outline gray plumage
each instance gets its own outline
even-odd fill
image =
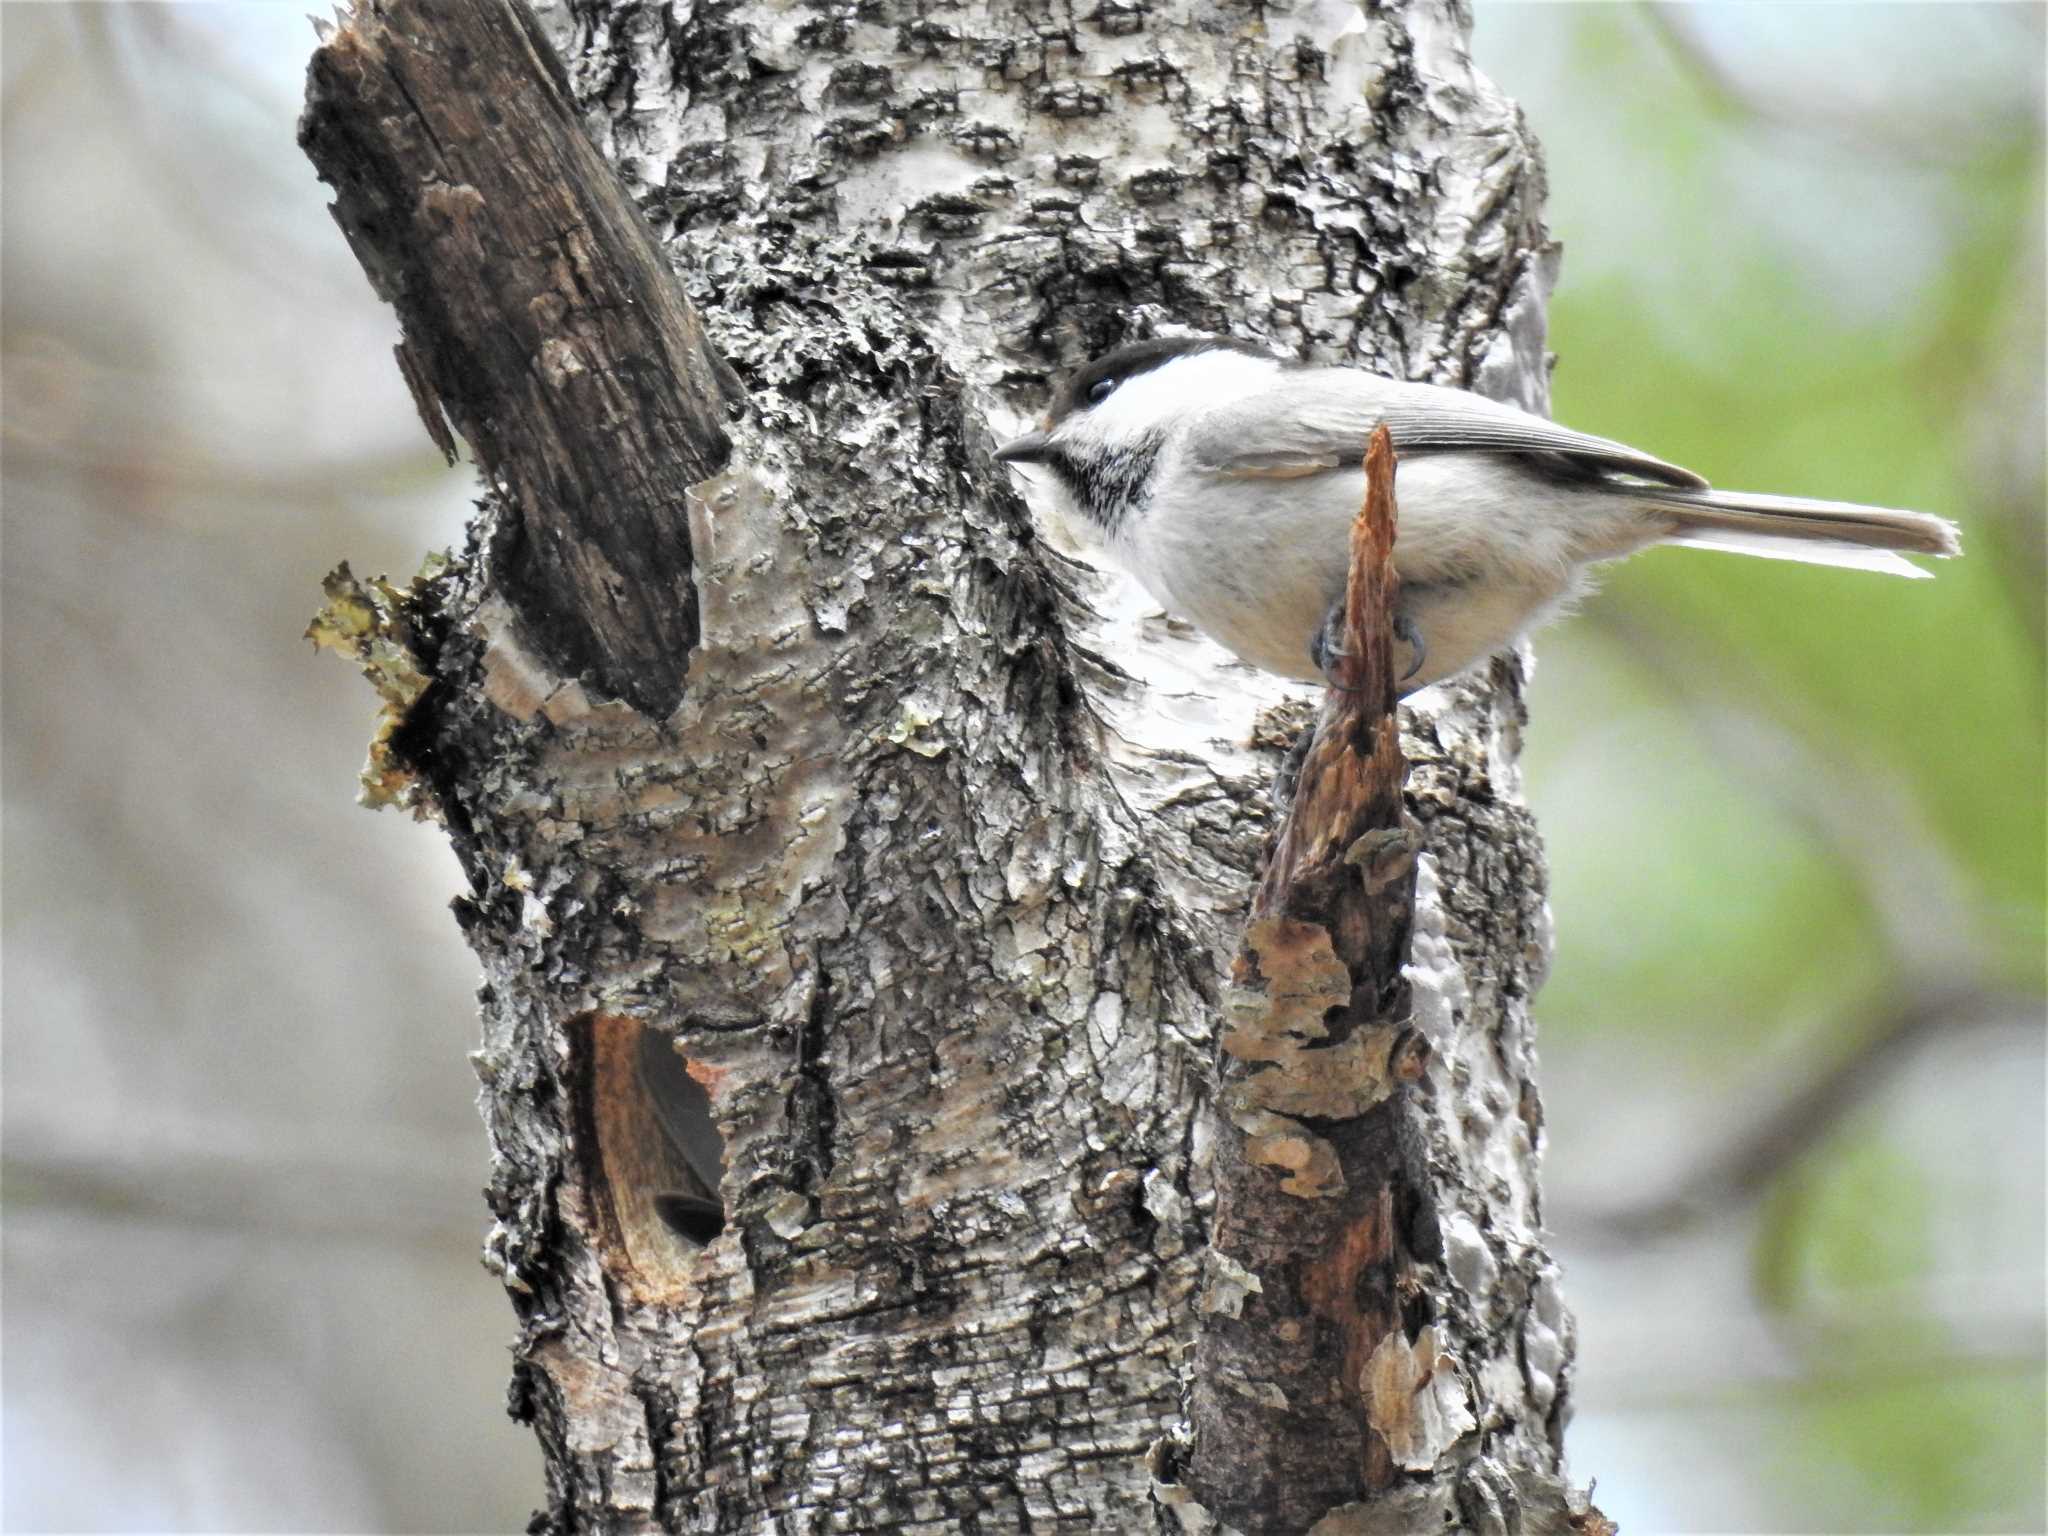
[[[1364,445],[1380,422],[1388,427],[1397,453],[1468,451],[1554,455],[1600,470],[1633,475],[1674,486],[1705,490],[1707,482],[1699,476],[1615,442],[1574,431],[1512,407],[1448,387],[1394,382],[1357,370],[1325,368],[1286,370],[1272,388],[1204,410],[1189,421],[1185,443],[1192,464],[1220,474],[1294,473],[1362,464]]]
[[[1140,343],[1099,358],[1062,383],[1043,428],[1002,447],[999,459],[1045,465],[1080,516],[1103,531],[1112,550],[1161,602],[1255,665],[1293,677],[1319,677],[1309,647],[1343,588],[1349,527],[1363,495],[1363,448],[1377,424],[1387,424],[1397,452],[1399,627],[1412,643],[1411,691],[1485,660],[1583,592],[1589,568],[1659,541],[1923,577],[1901,554],[1951,555],[1960,552],[1954,525],[1925,514],[1830,501],[1715,491],[1699,475],[1633,449],[1456,389],[1388,380],[1356,369],[1289,366],[1248,344],[1210,337]]]

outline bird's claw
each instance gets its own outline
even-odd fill
[[[1311,638],[1309,649],[1310,658],[1329,686],[1346,692],[1357,691],[1341,685],[1333,674],[1338,664],[1349,659],[1351,653],[1337,643],[1346,616],[1341,601],[1332,610]],[[1392,618],[1390,627],[1395,637],[1411,648],[1414,654],[1411,664],[1397,679],[1397,684],[1405,683],[1418,675],[1426,662],[1427,648],[1419,629],[1406,611],[1397,609]]]
[[[1405,683],[1416,676],[1424,665],[1427,654],[1427,647],[1418,628],[1405,610],[1397,609],[1392,619],[1391,627],[1393,634],[1413,650],[1414,658],[1410,666],[1398,679],[1398,683]]]

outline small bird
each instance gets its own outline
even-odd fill
[[[1957,528],[1936,516],[1830,501],[1717,491],[1696,474],[1630,448],[1455,388],[1390,380],[1355,368],[1295,364],[1236,338],[1190,337],[1137,342],[1110,351],[1062,381],[1039,428],[999,447],[998,461],[1045,466],[1059,490],[1155,599],[1254,666],[1295,679],[1320,680],[1347,576],[1349,528],[1362,503],[1364,447],[1377,424],[1386,423],[1398,457],[1395,563],[1401,589],[1393,630],[1407,647],[1404,695],[1474,667],[1555,615],[1588,588],[1590,567],[1662,542],[1919,577],[1930,575],[1901,556],[1959,554]]]

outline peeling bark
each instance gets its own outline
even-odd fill
[[[337,189],[339,218],[407,326],[401,362],[472,444],[491,484],[468,554],[360,624],[427,678],[384,744],[386,763],[447,826],[471,883],[456,912],[483,965],[482,1100],[494,1147],[488,1251],[520,1319],[511,1402],[545,1446],[549,1530],[1214,1529],[1184,1470],[1187,1376],[1202,1314],[1267,1283],[1223,1250],[1209,1265],[1212,1058],[1305,691],[1246,672],[1047,539],[987,447],[1062,366],[1125,336],[1184,324],[1543,404],[1544,244],[1537,163],[1513,107],[1470,69],[1457,7],[1109,0],[1083,13],[990,2],[575,4],[540,19],[568,68],[558,80],[509,0],[366,4],[315,57],[306,137]],[[1513,659],[1401,716],[1418,853],[1409,965],[1418,1071],[1398,1157],[1436,1190],[1441,1248],[1408,1271],[1429,1302],[1363,1353],[1363,1390],[1409,1411],[1384,1446],[1393,1486],[1323,1518],[1322,1530],[1564,1531],[1574,1520],[1559,1457],[1572,1336],[1541,1234],[1529,997],[1548,953],[1539,844],[1516,795],[1520,668]],[[700,1250],[646,1219],[645,1181],[669,1177],[610,1058],[641,1028],[673,1038],[723,1135],[725,1230]],[[679,273],[689,306],[651,289],[631,232],[562,198],[602,199],[559,129],[563,84]],[[616,264],[625,304],[550,301]],[[599,541],[601,555],[538,561],[554,537]],[[744,419],[722,419],[724,364],[747,394]],[[511,210],[525,188],[550,200],[536,223]]]

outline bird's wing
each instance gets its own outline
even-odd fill
[[[1398,453],[1454,451],[1559,455],[1597,469],[1678,487],[1706,488],[1703,478],[1616,442],[1568,430],[1545,419],[1458,389],[1386,380],[1351,368],[1317,368],[1292,371],[1268,390],[1202,411],[1191,421],[1186,446],[1191,462],[1202,470],[1226,476],[1289,477],[1359,464],[1374,427],[1385,421]]]

